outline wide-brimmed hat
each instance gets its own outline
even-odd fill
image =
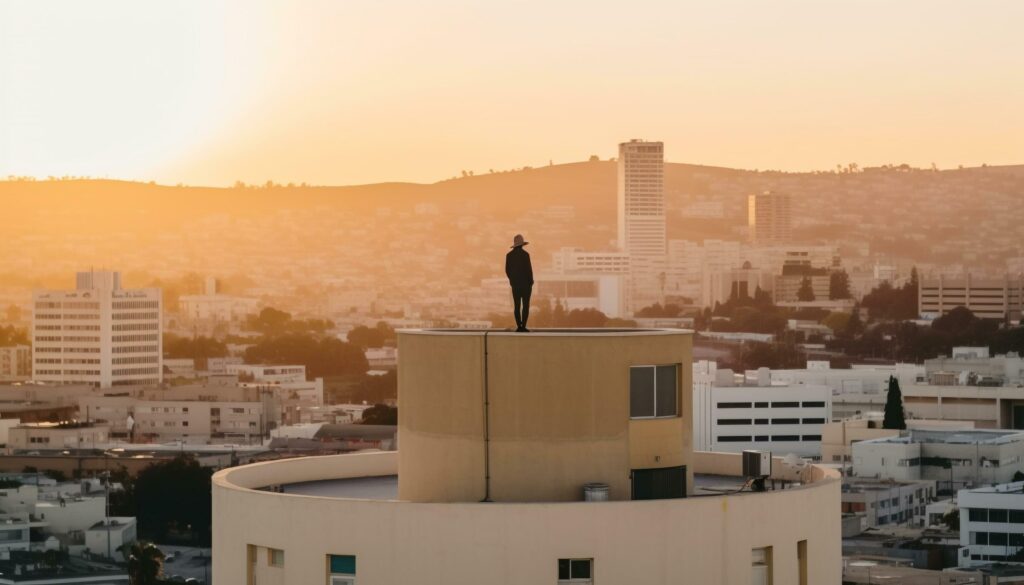
[[[517,234],[514,238],[514,242],[512,248],[520,247],[529,244],[529,242],[525,241],[523,236],[521,234]]]

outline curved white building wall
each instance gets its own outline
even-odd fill
[[[533,585],[558,583],[558,559],[571,558],[593,559],[593,583],[643,585],[693,583],[748,585],[752,582],[753,550],[769,546],[774,584],[831,584],[840,582],[839,474],[816,466],[804,469],[802,487],[765,493],[639,501],[530,503],[423,503],[319,497],[259,491],[255,488],[317,480],[394,475],[397,471],[397,452],[292,459],[225,469],[214,476],[213,582],[225,584],[247,584],[251,564],[266,569],[262,583],[328,584],[329,555],[353,555],[356,561],[355,583],[362,585],[416,584],[421,585]],[[734,454],[694,453],[695,472],[739,476],[740,457]],[[263,548],[283,550],[279,566],[271,566]],[[791,473],[778,463],[774,466],[779,475]]]

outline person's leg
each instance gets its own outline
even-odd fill
[[[530,304],[530,300],[532,293],[532,287],[526,287],[522,292],[522,327],[527,329],[527,323],[529,315]]]
[[[520,291],[513,287],[512,291],[514,308],[514,316],[517,327],[517,329],[521,329],[523,326],[523,318],[521,312],[522,297],[520,295]]]

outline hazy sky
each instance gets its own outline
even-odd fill
[[[1019,0],[774,1],[522,1],[386,0],[92,1],[0,0],[0,175],[83,175],[220,185],[239,180],[338,184],[386,181],[434,181],[468,170],[500,169],[613,156],[617,142],[634,137],[664,140],[669,161],[751,168],[797,170],[833,168],[839,162],[963,165],[1024,163],[1024,3]]]

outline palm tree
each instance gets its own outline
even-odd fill
[[[157,546],[150,542],[144,541],[136,541],[122,545],[118,549],[124,556],[128,566],[130,585],[155,585],[162,574],[164,555]]]

